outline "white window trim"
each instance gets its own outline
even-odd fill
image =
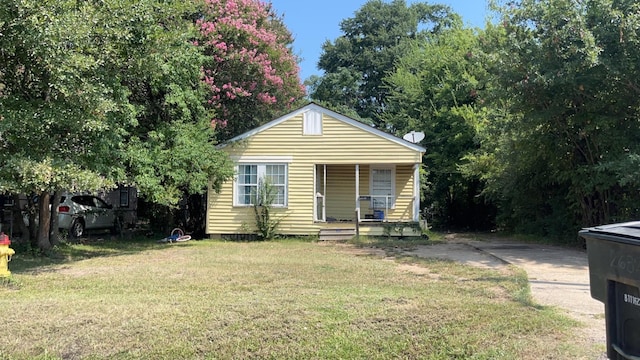
[[[391,197],[392,195],[391,202],[391,206],[389,206],[389,209],[395,209],[396,205],[397,198],[396,191],[396,166],[392,164],[390,165],[385,164],[381,165],[371,165],[369,171],[369,193],[372,198],[370,204],[370,208],[373,208],[374,204],[373,197],[375,196],[373,193],[373,176],[374,170],[391,170]]]
[[[236,163],[235,168],[235,175],[233,179],[233,189],[232,193],[233,201],[233,207],[253,207],[253,204],[240,204],[238,197],[240,195],[238,189],[238,182],[239,166],[244,165],[253,165],[257,166],[257,170],[258,182],[264,179],[267,165],[281,165],[285,166],[284,195],[284,204],[273,204],[272,207],[277,208],[288,208],[288,176],[289,164],[285,162],[266,162],[268,161],[260,162],[240,162]]]

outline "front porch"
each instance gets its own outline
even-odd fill
[[[356,235],[371,236],[420,236],[419,221],[419,164],[316,164],[314,168],[314,222],[320,229],[320,240],[346,240]]]
[[[420,199],[419,184],[419,164],[316,164],[314,168],[314,223],[339,223],[350,222],[354,223],[379,222],[419,222]]]

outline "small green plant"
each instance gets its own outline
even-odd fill
[[[383,224],[383,235],[389,238],[393,232],[393,234],[398,234],[400,238],[404,238],[404,232],[405,228],[409,228],[414,234],[418,234],[422,233],[422,229],[419,222],[399,222],[397,223],[387,223]]]
[[[254,211],[256,223],[256,234],[260,240],[272,239],[277,236],[277,229],[282,219],[278,219],[272,216],[272,207],[277,195],[277,189],[267,181],[264,181],[259,184],[258,192],[255,197],[254,202]]]
[[[11,276],[7,276],[9,277],[0,277],[0,287],[1,287],[12,290],[16,290],[20,289],[20,283]]]
[[[251,232],[250,228],[251,228],[250,224],[246,221],[243,221],[241,224],[240,229],[241,227],[241,232],[245,233],[249,233]]]

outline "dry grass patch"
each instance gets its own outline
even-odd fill
[[[6,335],[0,338],[0,359],[141,359],[156,358],[227,359],[250,358],[316,358],[524,359],[581,358],[583,350],[571,348],[571,330],[576,324],[550,310],[537,307],[517,297],[522,286],[517,272],[507,274],[466,267],[449,262],[408,259],[390,261],[378,256],[357,256],[344,251],[344,245],[323,245],[299,241],[238,243],[206,241],[182,244],[115,246],[111,249],[104,245],[94,248],[101,256],[91,257],[91,247],[86,245],[78,262],[73,255],[52,263],[31,264],[17,256],[16,268],[12,268],[17,289],[0,287],[0,303]],[[405,271],[407,266],[422,267],[426,271]]]

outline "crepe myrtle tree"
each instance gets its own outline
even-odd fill
[[[255,0],[205,0],[205,6],[201,16],[196,22],[200,35],[196,43],[203,48],[208,60],[204,67],[204,82],[209,86],[211,93],[209,104],[215,110],[217,115],[211,122],[222,138],[230,138],[270,120],[288,109],[305,95],[305,91],[299,77],[298,59],[292,52],[291,46],[293,39],[291,34],[277,15],[269,3]]]

